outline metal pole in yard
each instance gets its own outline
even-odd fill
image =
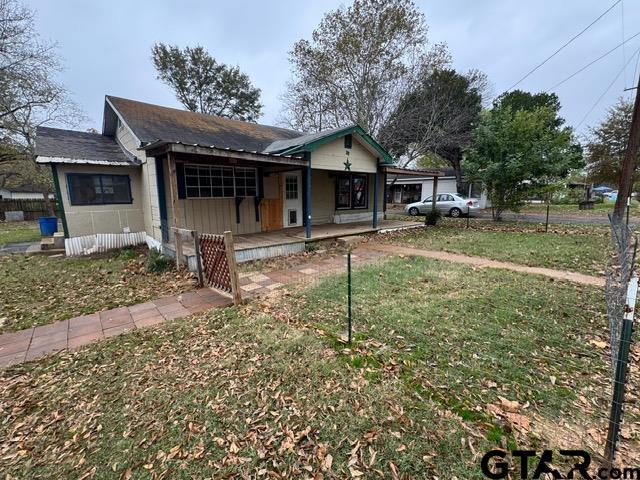
[[[352,286],[351,263],[351,250],[349,249],[347,253],[347,283],[348,305],[348,344],[351,345],[352,341]]]
[[[624,398],[628,365],[630,346],[632,338],[634,317],[638,286],[638,277],[634,275],[629,281],[627,291],[627,297],[625,302],[622,329],[617,358],[616,363],[613,393],[607,438],[605,448],[605,458],[608,465],[612,467],[615,457],[622,419]]]
[[[550,204],[548,203],[547,202],[546,215],[545,232],[548,232],[549,218]]]
[[[627,198],[626,209],[626,224],[628,227],[629,223],[630,205],[631,197],[629,197]]]
[[[467,230],[469,228],[470,216],[470,206],[471,205],[467,204],[468,209],[467,213],[466,226]]]

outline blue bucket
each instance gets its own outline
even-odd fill
[[[39,225],[42,236],[53,236],[53,234],[57,232],[57,217],[39,217]]]

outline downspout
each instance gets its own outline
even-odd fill
[[[51,168],[56,196],[56,201],[58,208],[58,214],[62,222],[63,230],[65,238],[69,238],[69,234],[67,222],[64,207],[60,184],[58,175],[57,166],[55,163],[51,163]]]

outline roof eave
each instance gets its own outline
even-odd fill
[[[112,166],[135,167],[141,166],[141,163],[131,162],[101,161],[83,158],[57,157],[43,156],[36,156],[36,163],[41,164],[86,164],[95,165]]]

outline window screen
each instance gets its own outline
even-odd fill
[[[132,203],[130,180],[129,175],[85,174],[67,174],[67,181],[71,205],[125,204]]]
[[[337,177],[336,190],[336,209],[360,209],[367,208],[368,195],[367,182],[367,176],[364,174],[352,174],[350,175],[340,175]]]
[[[336,208],[350,208],[351,193],[350,186],[350,176],[339,176],[337,180],[336,191]]]
[[[186,196],[189,198],[224,198],[257,196],[257,187],[256,168],[247,167],[211,166],[213,165],[185,165],[184,173],[185,178]]]

